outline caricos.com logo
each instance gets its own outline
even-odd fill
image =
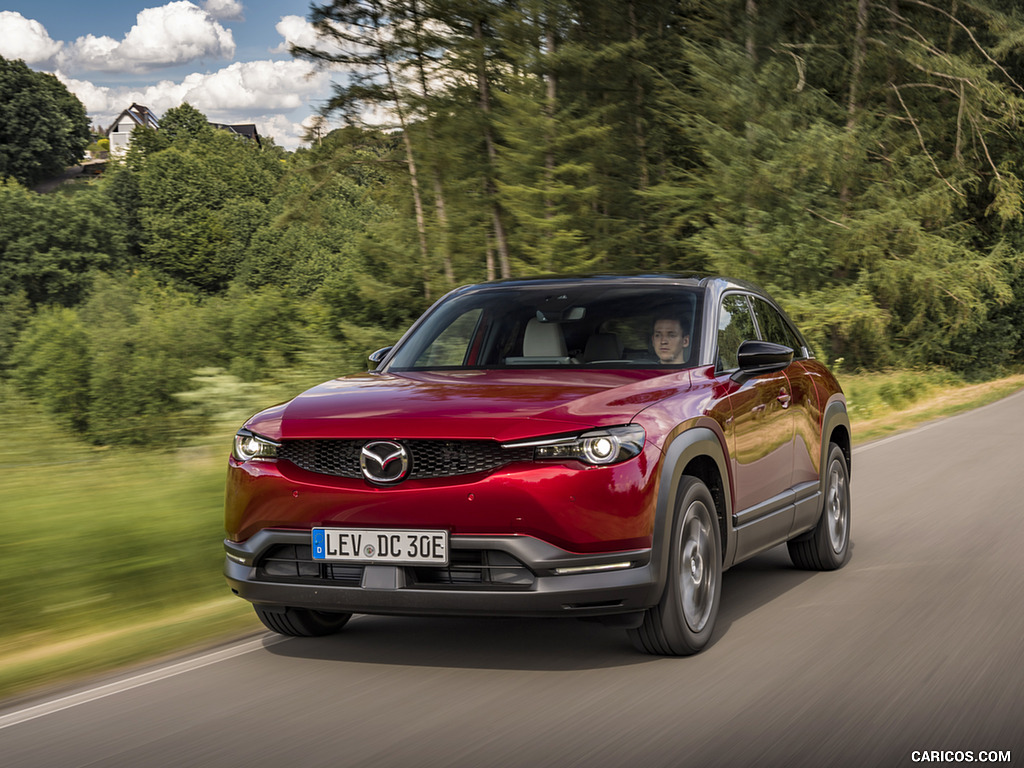
[[[1008,763],[1012,761],[1011,751],[996,751],[992,750],[986,751],[954,750],[916,750],[911,753],[911,760],[916,763]]]

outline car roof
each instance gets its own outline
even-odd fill
[[[555,288],[577,286],[584,284],[601,284],[637,287],[646,286],[671,286],[703,289],[714,303],[724,293],[731,290],[744,290],[764,297],[775,303],[768,293],[754,283],[744,280],[715,275],[695,273],[597,273],[577,275],[549,275],[524,278],[502,279],[460,286],[441,298],[438,303],[459,295],[505,289],[544,287]]]

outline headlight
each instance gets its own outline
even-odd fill
[[[236,435],[234,439],[234,448],[232,454],[236,460],[243,462],[255,460],[275,460],[280,443],[275,442],[259,436],[243,428]]]
[[[587,432],[576,436],[540,439],[506,444],[507,448],[522,447],[534,447],[534,460],[560,460],[573,459],[595,465],[604,465],[622,462],[639,454],[643,448],[645,437],[644,429],[638,425],[626,425]]]

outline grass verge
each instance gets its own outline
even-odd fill
[[[952,374],[939,370],[924,370],[852,375],[839,377],[847,398],[855,444],[872,441],[937,419],[944,418],[993,402],[1024,388],[1024,373],[988,382],[969,384]]]
[[[263,629],[248,603],[231,596],[152,616],[144,620],[130,620],[96,629],[84,629],[63,639],[54,639],[52,632],[28,633],[8,638],[0,646],[0,697],[11,697],[53,684],[64,686],[85,677],[166,656],[175,656]]]
[[[261,628],[247,603],[228,594],[220,572],[224,463],[230,436],[214,445],[159,452],[100,451],[74,441],[14,392],[4,389],[0,428],[6,439],[0,445],[0,560],[0,612],[0,700],[130,664],[213,644]],[[862,443],[997,400],[1024,387],[1024,374],[972,386],[943,371],[898,372],[840,377],[849,402],[855,442]]]

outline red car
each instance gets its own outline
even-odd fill
[[[266,627],[285,635],[324,635],[340,630],[353,613],[405,615],[564,616],[595,618],[627,630],[640,651],[679,656],[700,651],[713,635],[724,569],[786,541],[797,568],[838,569],[849,559],[851,434],[843,392],[778,305],[753,285],[721,278],[599,277],[494,282],[457,289],[432,306],[395,345],[370,356],[377,369],[327,382],[251,418],[237,434],[227,482],[225,574],[234,593],[250,601]]]

